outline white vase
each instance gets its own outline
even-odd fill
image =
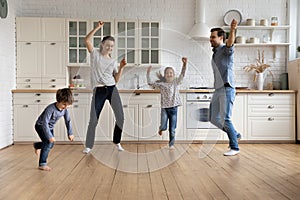
[[[264,78],[264,73],[257,73],[256,76],[256,86],[257,90],[263,90],[264,80],[265,76]]]

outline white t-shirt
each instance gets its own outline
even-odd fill
[[[99,50],[94,48],[91,53],[90,62],[91,60],[91,81],[93,88],[99,85],[111,86],[116,84],[114,77],[114,74],[118,72],[118,68],[117,63],[115,59],[103,57]]]

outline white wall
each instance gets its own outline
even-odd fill
[[[161,20],[163,28],[162,35],[162,61],[163,65],[170,65],[175,67],[177,72],[180,72],[181,62],[180,57],[184,55],[189,57],[190,65],[183,87],[190,85],[205,86],[212,85],[212,73],[210,64],[211,54],[211,49],[208,43],[201,43],[189,40],[186,36],[192,28],[194,21],[194,16],[195,0],[121,0],[117,1],[113,0],[105,0],[101,1],[93,0],[73,0],[72,2],[65,0],[39,1],[41,0],[22,0],[22,9],[20,15],[25,16],[37,16],[77,18],[98,19],[146,19]],[[226,12],[231,9],[238,9],[243,14],[243,22],[248,18],[256,18],[257,21],[263,18],[269,19],[273,16],[278,16],[280,25],[287,25],[286,10],[286,0],[264,0],[260,1],[238,0],[210,0],[206,2],[206,22],[210,27],[223,26],[223,17]],[[236,86],[246,86],[253,85],[253,75],[244,71],[243,67],[250,63],[254,63],[257,56],[257,49],[265,50],[266,60],[272,65],[272,69],[275,79],[279,80],[280,74],[286,71],[286,64],[285,59],[287,55],[284,47],[280,47],[276,49],[276,59],[273,61],[273,47],[243,48],[236,49],[235,64]],[[119,86],[124,89],[129,85],[129,81],[132,80],[132,69],[126,69],[131,72],[126,74]],[[144,73],[146,69],[135,69],[135,73],[139,73],[145,83]],[[266,33],[262,32],[256,32],[254,36],[262,37],[262,35]],[[285,37],[283,33],[280,37]]]
[[[11,143],[12,128],[11,121],[12,112],[11,95],[11,89],[15,89],[15,16],[58,17],[85,19],[130,19],[161,20],[162,24],[162,61],[163,65],[170,65],[175,67],[177,72],[180,72],[181,62],[181,56],[187,56],[190,61],[186,78],[185,77],[183,88],[189,85],[196,86],[207,86],[212,85],[212,73],[210,64],[211,54],[211,49],[209,43],[201,43],[192,41],[186,37],[194,24],[195,6],[195,0],[84,0],[9,0],[9,18],[0,20],[0,64],[1,76],[0,80],[1,88],[0,113],[0,144],[7,144]],[[288,23],[286,8],[286,0],[206,0],[206,22],[210,27],[223,26],[223,17],[226,12],[231,9],[238,9],[243,14],[243,22],[248,18],[254,18],[257,20],[264,18],[270,19],[273,16],[278,16],[280,25],[284,25]],[[244,47],[242,48],[236,48],[235,61],[236,86],[247,86],[252,85],[252,80],[253,76],[243,70],[244,66],[250,63],[254,63],[257,55],[257,49],[265,50],[266,60],[272,65],[272,69],[275,79],[279,80],[279,75],[286,70],[285,58],[287,57],[284,46],[276,49],[276,60],[273,59],[273,47],[250,48]],[[144,77],[145,69],[125,69],[133,73],[126,73],[119,87],[128,87],[132,78],[132,74],[137,73],[141,75],[142,81],[145,81]],[[265,33],[260,32],[256,35],[260,37]],[[281,39],[285,34],[277,36]]]
[[[12,119],[12,95],[11,91],[15,86],[15,68],[16,64],[15,59],[15,11],[16,9],[14,0],[10,0],[8,3],[8,17],[4,19],[0,19],[0,80],[1,93],[0,98],[0,149],[13,143],[12,134],[13,136]]]

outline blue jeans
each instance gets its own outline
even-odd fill
[[[230,87],[224,87],[215,90],[210,106],[210,119],[211,123],[218,127],[220,129],[226,132],[228,136],[230,148],[234,150],[239,150],[237,136],[238,138],[238,134],[232,122],[231,115],[232,117],[232,110],[236,92],[234,88]]]
[[[161,124],[159,129],[163,131],[167,130],[167,123],[169,119],[169,146],[170,146],[174,145],[175,141],[175,131],[177,123],[177,105],[176,107],[166,108],[161,108]]]
[[[99,117],[104,105],[105,101],[108,100],[111,106],[115,116],[116,120],[113,136],[113,143],[117,144],[120,143],[122,132],[124,121],[124,116],[122,103],[117,88],[114,86],[104,86],[102,87],[95,87],[93,91],[93,95],[91,104],[90,117],[86,138],[86,147],[92,149],[94,144],[96,125],[97,127]]]
[[[45,166],[47,165],[47,161],[48,155],[51,149],[53,148],[54,144],[55,143],[50,143],[48,139],[46,138],[46,134],[44,132],[43,128],[41,126],[35,125],[35,129],[39,136],[42,141],[43,142],[35,142],[33,145],[35,149],[41,149],[39,161],[39,166]],[[53,130],[51,130],[52,134],[53,136]]]

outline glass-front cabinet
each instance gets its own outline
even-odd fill
[[[113,57],[117,57],[118,63],[125,57],[128,66],[155,65],[160,65],[160,22],[135,20],[104,20],[104,26],[95,33],[92,42],[95,48],[98,48],[104,36],[112,35],[115,39],[115,45]],[[89,66],[89,54],[84,43],[84,39],[89,32],[96,26],[97,26],[98,20],[74,20],[70,19],[68,22],[67,32],[68,30],[68,66]]]
[[[159,64],[160,62],[160,31],[159,22],[142,22],[140,23],[141,29],[141,38],[140,51],[141,53],[140,64]]]
[[[160,22],[144,21],[116,21],[116,35],[115,35],[117,42],[117,52],[118,62],[120,62],[122,58],[126,57],[127,65],[130,66],[153,65],[160,64]]]
[[[89,25],[88,21],[80,20],[72,20],[68,21],[68,64],[71,65],[87,65],[88,63],[87,55],[87,51],[86,47],[84,43],[84,39],[87,34],[89,30]]]
[[[116,35],[115,35],[117,42],[117,52],[118,62],[119,62],[125,57],[126,60],[128,65],[137,65],[138,63],[138,50],[137,52],[138,40],[137,41],[138,32],[137,21],[119,21],[117,22],[116,23]]]

